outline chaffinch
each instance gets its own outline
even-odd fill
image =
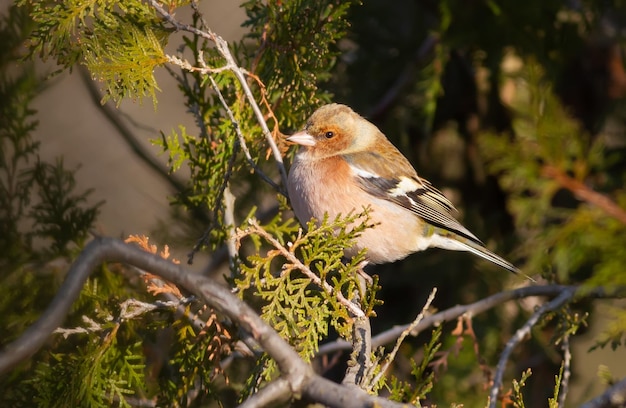
[[[303,130],[286,139],[300,146],[289,172],[287,188],[294,211],[301,223],[305,224],[312,218],[322,220],[326,212],[331,219],[340,214],[346,215],[353,210],[359,211],[369,205],[371,221],[376,225],[362,232],[353,247],[345,250],[345,255],[351,257],[363,248],[367,248],[366,260],[374,264],[392,262],[429,247],[436,247],[452,250],[468,251],[515,273],[520,272],[514,265],[488,250],[478,238],[458,222],[451,214],[455,210],[451,202],[429,182],[419,176],[409,162],[378,128],[345,105],[328,104],[315,111],[306,123]]]

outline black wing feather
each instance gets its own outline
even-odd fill
[[[422,187],[412,191],[405,192],[405,194],[391,194],[401,181],[400,179],[388,179],[380,177],[369,177],[357,176],[360,186],[370,194],[397,204],[413,212],[433,226],[449,231],[464,237],[480,245],[484,245],[478,238],[459,223],[451,214],[454,208],[447,198],[430,184],[424,180],[411,178]]]

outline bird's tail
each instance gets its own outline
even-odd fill
[[[482,245],[476,243],[469,240],[463,239],[462,241],[458,240],[459,244],[464,247],[465,250],[472,253],[497,265],[511,272],[516,274],[521,275],[534,282],[535,280],[525,274],[518,268],[511,263],[499,256],[492,252]]]
[[[467,237],[462,236],[457,233],[450,231],[440,230],[431,237],[431,245],[445,249],[470,252],[499,266],[513,273],[524,276],[528,279],[534,282],[534,279],[526,275],[511,263],[487,249],[478,239],[474,240]]]

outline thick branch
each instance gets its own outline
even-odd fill
[[[399,407],[403,405],[369,395],[358,389],[347,388],[334,383],[315,374],[310,366],[302,360],[294,349],[283,339],[248,306],[241,300],[231,293],[229,289],[206,277],[192,273],[181,266],[118,240],[107,238],[98,238],[87,245],[73,264],[65,280],[47,310],[43,313],[41,318],[26,330],[22,336],[7,346],[0,354],[0,375],[6,374],[19,363],[34,354],[46,341],[55,328],[61,325],[72,304],[77,298],[86,280],[93,270],[103,262],[122,262],[158,275],[194,294],[204,302],[235,322],[246,331],[250,333],[268,355],[275,360],[284,380],[288,382],[292,396],[303,395],[313,400],[332,407],[358,408],[365,407]],[[274,388],[283,389],[280,384]]]
[[[228,289],[207,278],[190,273],[182,267],[140,249],[117,240],[105,238],[97,238],[86,246],[72,266],[65,280],[51,304],[38,321],[26,330],[20,339],[10,344],[0,356],[0,374],[4,374],[17,363],[30,356],[43,345],[52,331],[61,325],[71,305],[78,295],[87,278],[94,269],[104,261],[126,263],[156,274],[184,288],[204,300],[210,305],[240,324],[246,331],[252,333],[254,337],[269,354],[274,356],[279,368],[286,373],[299,374],[295,377],[300,383],[308,368],[303,364],[294,364],[289,360],[300,360],[298,354],[251,309],[241,301],[230,293]]]
[[[367,385],[373,364],[371,360],[372,351],[371,342],[372,333],[370,321],[368,316],[364,314],[363,316],[353,316],[352,331],[352,339],[353,349],[344,378],[342,383],[346,385],[356,385],[364,389]],[[359,289],[355,290],[355,296],[352,302],[358,307],[361,299],[361,295],[366,293],[367,288],[367,284],[363,275],[358,275]]]

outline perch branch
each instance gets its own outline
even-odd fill
[[[563,370],[559,392],[558,401],[558,407],[565,407],[567,396],[569,389],[569,382],[571,375],[571,364],[572,356],[570,343],[569,334],[566,334],[562,341],[563,357]]]
[[[346,385],[356,385],[364,389],[366,389],[370,371],[373,366],[371,358],[372,353],[371,340],[372,334],[370,321],[368,316],[364,315],[360,317],[353,316],[352,333],[352,352],[347,365],[348,366],[342,383]],[[367,283],[363,275],[357,275],[359,288],[355,290],[355,296],[352,303],[358,306],[362,295],[366,293],[367,287]]]

